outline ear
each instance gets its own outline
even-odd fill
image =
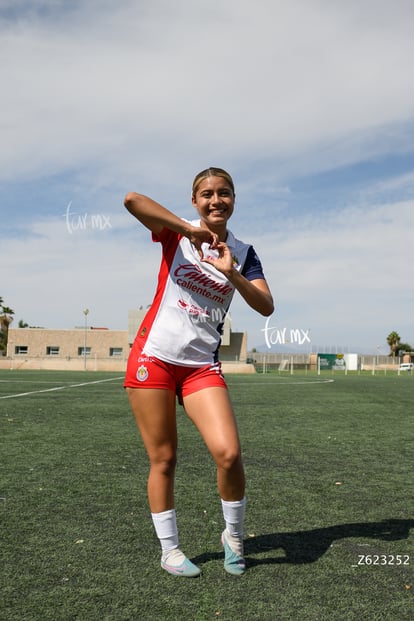
[[[196,199],[194,195],[195,194],[192,194],[191,199],[192,204],[196,209]]]

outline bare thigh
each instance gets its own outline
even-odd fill
[[[183,401],[186,412],[199,431],[205,442],[208,449],[218,465],[225,465],[226,460],[234,460],[240,453],[240,443],[236,420],[227,389],[222,387],[209,387],[186,396]]]
[[[150,460],[149,462],[169,460],[175,455],[177,447],[177,438],[175,404],[175,393],[172,391],[157,389],[140,389],[126,388],[127,393],[134,416]]]

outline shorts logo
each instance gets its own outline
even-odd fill
[[[138,368],[136,375],[137,380],[141,382],[145,381],[148,377],[148,370],[146,366],[142,365]]]

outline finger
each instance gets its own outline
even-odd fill
[[[214,233],[212,233],[212,237],[209,248],[210,247],[212,249],[216,249],[220,243],[218,235]]]

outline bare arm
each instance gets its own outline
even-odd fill
[[[257,279],[250,281],[245,278],[241,273],[234,269],[227,276],[228,280],[232,283],[240,294],[249,305],[252,308],[264,316],[270,316],[274,311],[274,305],[272,295],[265,279]]]
[[[183,220],[161,205],[148,197],[134,192],[129,192],[124,199],[124,204],[129,212],[156,235],[160,234],[164,227],[176,232],[188,238],[198,251],[202,259],[201,243],[205,242],[209,243],[212,248],[215,248],[218,242],[218,236],[214,233],[204,228],[194,227],[189,223]]]
[[[220,256],[216,259],[204,259],[204,261],[212,265],[226,276],[233,285],[248,304],[252,308],[264,316],[270,316],[274,311],[274,307],[273,298],[267,283],[266,279],[257,279],[250,281],[247,279],[238,271],[233,266],[233,259],[230,251],[228,247],[223,241],[216,245]]]

